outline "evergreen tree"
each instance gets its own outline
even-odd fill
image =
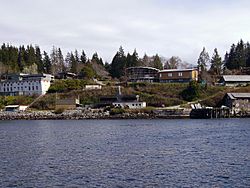
[[[22,72],[25,66],[25,59],[24,61],[25,54],[25,50],[24,46],[20,46],[19,48],[18,57],[18,66],[20,71]]]
[[[66,68],[64,62],[64,58],[62,52],[60,48],[58,48],[57,53],[56,51],[57,55],[58,61],[57,59],[58,63],[58,68],[60,72],[65,72],[66,70]]]
[[[38,68],[38,72],[40,73],[44,73],[44,65],[43,64],[41,52],[39,46],[35,46],[35,50],[36,62]]]
[[[33,46],[32,45],[28,45],[26,51],[25,56],[25,60],[26,66],[31,66],[36,63],[36,59],[35,50]]]
[[[92,57],[91,62],[95,62],[100,65],[104,66],[102,59],[100,58],[99,57],[97,53],[98,52],[95,52]]]
[[[209,54],[207,53],[205,47],[204,46],[202,52],[201,52],[199,57],[198,60],[197,65],[198,63],[198,69],[201,73],[205,71],[207,71],[207,67],[210,62]]]
[[[248,59],[249,55],[248,50],[249,49],[248,47],[249,43],[244,44],[243,40],[240,40],[237,44],[237,45],[234,44],[232,45],[229,53],[227,59],[224,60],[225,64],[225,68],[229,69],[230,70],[239,70],[241,68],[248,66]]]
[[[71,62],[70,67],[70,72],[75,73],[77,73],[77,62],[73,53],[71,51],[70,58],[70,64]]]
[[[51,74],[52,74],[52,68],[51,61],[47,53],[44,51],[43,54],[43,61],[44,73]]]
[[[125,75],[126,61],[126,57],[124,53],[124,51],[122,47],[120,47],[119,50],[114,57],[110,66],[110,73],[113,78],[119,78]]]
[[[215,47],[213,56],[211,60],[211,65],[210,72],[215,75],[219,75],[221,74],[223,69],[223,65],[221,57],[219,56],[217,48],[216,49]]]
[[[250,67],[250,46],[249,41],[246,45],[246,66],[249,67]]]
[[[151,62],[151,66],[154,68],[156,68],[160,70],[164,69],[163,68],[163,65],[160,58],[158,54],[157,53],[154,57],[153,55],[153,61]]]
[[[146,67],[150,66],[150,59],[147,55],[146,53],[145,53],[141,61],[142,61],[142,66],[146,66]]]
[[[85,64],[87,62],[87,58],[85,53],[83,49],[82,52],[80,59],[82,64]]]

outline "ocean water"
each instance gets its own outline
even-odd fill
[[[61,121],[0,121],[0,187],[250,187],[250,119],[221,119],[219,120],[101,120]]]

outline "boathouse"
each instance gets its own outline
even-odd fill
[[[225,104],[225,106],[229,107],[232,110],[233,114],[246,113],[250,113],[250,93],[227,93],[224,98]]]

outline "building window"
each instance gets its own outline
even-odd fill
[[[180,77],[184,76],[183,75],[182,72],[179,72],[178,75]]]
[[[38,86],[36,86],[36,90],[38,90]]]
[[[160,74],[159,76],[161,79],[162,75],[162,74]]]
[[[168,73],[168,77],[172,77],[174,75],[172,73]]]

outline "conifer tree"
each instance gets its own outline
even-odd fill
[[[87,62],[87,58],[85,53],[83,49],[82,52],[82,53],[80,57],[81,63],[84,64]]]
[[[119,78],[125,75],[126,61],[126,57],[123,49],[122,46],[121,46],[118,51],[114,57],[110,66],[110,73],[113,78]]]
[[[50,59],[47,53],[44,51],[43,54],[43,61],[44,73],[51,74],[52,72],[52,67]]]
[[[70,64],[71,62],[70,67],[70,72],[75,73],[77,73],[77,62],[73,53],[71,51],[70,58]]]
[[[153,68],[158,68],[156,69],[162,70],[163,69],[163,65],[160,58],[158,54],[156,54],[153,58],[153,62],[152,60],[151,65]]]
[[[35,62],[37,65],[38,71],[37,69],[38,73],[44,73],[44,65],[43,64],[41,52],[39,46],[35,46],[35,50],[36,62]]]
[[[219,75],[221,74],[223,69],[223,65],[221,57],[219,56],[217,48],[215,48],[214,51],[214,53],[211,60],[211,65],[210,72],[215,75]]]

